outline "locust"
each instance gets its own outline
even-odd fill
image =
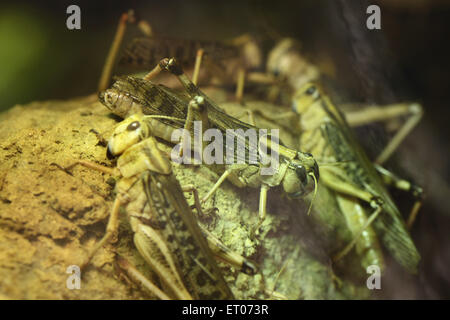
[[[178,92],[161,85],[153,84],[150,80],[142,79],[130,76],[119,78],[110,89],[100,92],[99,99],[107,108],[120,117],[126,117],[130,114],[138,111],[148,115],[154,116],[152,125],[156,136],[171,143],[170,138],[174,130],[182,128],[193,131],[191,124],[192,119],[203,119],[204,127],[215,128],[224,133],[229,129],[258,130],[260,129],[228,115],[197,87],[184,73],[181,67],[174,58],[162,60],[151,73],[156,74],[163,70],[167,70],[178,78],[188,92]],[[260,187],[259,223],[256,228],[265,220],[266,212],[267,193],[270,187],[281,185],[289,197],[296,198],[303,197],[314,189],[319,176],[319,169],[316,162],[311,154],[294,150],[286,147],[280,142],[269,147],[276,148],[280,156],[278,170],[272,175],[261,176],[262,165],[246,163],[238,165],[223,165],[221,169],[223,173],[217,182],[207,195],[201,199],[204,202],[209,199],[227,177],[238,187]],[[244,135],[236,130],[234,138],[237,144],[245,145],[246,155],[250,152],[247,140]],[[243,160],[242,155],[234,153],[236,164],[238,159]],[[228,148],[230,144],[224,141],[224,145]]]
[[[423,115],[423,108],[418,102],[400,102],[381,106],[375,105],[360,105],[353,103],[344,103],[337,105],[345,115],[347,123],[350,127],[356,127],[375,122],[382,122],[390,121],[388,129],[398,129],[395,134],[384,149],[377,157],[374,162],[380,165],[387,161],[393,153],[412,130],[420,121]],[[286,101],[286,105],[290,104],[293,94],[308,82],[318,82],[321,76],[318,66],[307,59],[301,49],[301,45],[295,40],[290,38],[284,38],[269,52],[267,62],[267,72],[287,79],[287,85],[283,86],[281,95]],[[279,119],[286,123],[287,118],[296,117],[292,111],[288,111],[269,116],[271,120]],[[403,125],[399,125],[394,121],[401,117],[407,118]],[[332,68],[327,67],[328,71],[333,73]],[[258,112],[262,113],[263,109]]]
[[[66,171],[79,164],[89,168],[108,173],[120,178],[116,185],[117,194],[107,226],[106,233],[90,252],[83,266],[87,265],[96,252],[117,233],[120,207],[124,207],[134,234],[134,242],[140,254],[162,281],[170,294],[169,297],[140,276],[136,276],[136,270],[132,269],[123,259],[119,259],[119,265],[127,269],[128,273],[135,277],[157,296],[163,299],[170,297],[178,299],[234,299],[233,294],[224,280],[220,270],[214,259],[215,255],[240,267],[243,272],[254,275],[257,267],[244,258],[232,252],[206,230],[198,225],[191,209],[183,195],[183,189],[173,174],[170,161],[158,147],[152,132],[151,124],[144,115],[137,114],[129,117],[117,125],[107,147],[109,157],[118,157],[116,168],[105,167],[98,164],[80,160],[63,170]],[[202,209],[197,201],[197,211]]]
[[[274,77],[257,71],[262,66],[262,53],[255,39],[251,35],[246,34],[224,41],[203,40],[168,37],[155,32],[149,22],[138,18],[132,9],[121,15],[118,26],[104,65],[98,88],[101,91],[107,89],[116,60],[120,66],[139,71],[143,71],[153,67],[161,59],[168,56],[176,57],[183,66],[194,66],[193,77],[193,82],[198,83],[200,63],[202,59],[208,64],[207,73],[212,77],[219,79],[221,83],[228,84],[237,80],[236,93],[238,99],[242,99],[242,89],[244,78],[259,83],[274,83]],[[117,59],[127,29],[128,24],[136,24],[142,35],[133,39],[123,51],[119,59]]]
[[[380,166],[372,163],[357,142],[344,116],[326,95],[321,87],[314,83],[307,83],[293,95],[293,110],[299,114],[301,131],[300,144],[303,149],[311,153],[318,159],[319,163],[334,163],[339,165],[321,165],[321,184],[333,193],[339,207],[346,218],[348,225],[354,236],[353,240],[341,251],[334,257],[335,261],[341,259],[356,245],[358,252],[362,255],[366,265],[373,264],[383,267],[383,256],[378,242],[378,238],[398,263],[411,273],[417,272],[420,256],[412,240],[402,216],[386,188],[385,182],[391,183],[398,187],[405,189],[410,189],[417,194],[421,193],[421,189],[401,179]],[[412,215],[421,207],[417,201],[413,208]]]

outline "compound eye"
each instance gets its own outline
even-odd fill
[[[114,102],[114,99],[112,94],[110,92],[106,92],[104,96],[105,99],[104,99],[107,104],[111,104],[111,106]]]
[[[306,91],[306,94],[311,95],[313,95],[316,91],[316,87],[314,86],[309,87]]]
[[[300,181],[304,184],[307,182],[307,174],[305,168],[302,166],[297,166],[295,170],[296,174]]]
[[[140,127],[140,123],[139,121],[135,121],[131,123],[130,123],[127,128],[128,131],[133,131],[139,128]]]

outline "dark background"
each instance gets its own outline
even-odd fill
[[[450,83],[449,79],[450,49],[450,2],[443,0],[389,0],[368,2],[348,0],[260,1],[126,1],[44,1],[1,1],[0,10],[0,111],[16,105],[38,100],[71,98],[95,92],[102,67],[121,13],[131,8],[152,24],[158,34],[180,38],[221,40],[247,33],[280,37],[290,36],[300,40],[307,57],[328,70],[329,75],[352,101],[383,103],[416,99],[424,105],[425,118],[402,146],[390,166],[423,186],[427,193],[427,200],[412,233],[423,256],[422,268],[417,281],[409,288],[388,294],[388,298],[450,298],[450,277],[448,273],[450,264],[450,194],[448,182],[450,178],[449,153],[449,115]],[[381,7],[382,31],[368,31],[365,27],[366,9],[369,4],[377,4]],[[81,30],[67,30],[66,25],[66,7],[75,3],[81,7]],[[369,144],[369,152],[376,153],[386,138],[378,136],[376,129],[371,129],[365,142]]]

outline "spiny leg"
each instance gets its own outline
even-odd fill
[[[395,118],[407,115],[411,113],[410,108],[410,104],[398,103],[400,104],[393,104],[382,107],[380,106],[367,106],[359,110],[355,111],[345,111],[345,117],[347,121],[350,126],[355,127],[364,125],[379,121],[386,121]],[[347,106],[351,107],[352,103]]]
[[[411,116],[397,132],[374,162],[381,164],[385,162],[393,153],[407,136],[419,122],[423,115],[423,110],[420,104],[414,103],[412,104],[395,104],[383,108],[379,107],[370,107],[360,111],[352,112],[347,112],[345,115],[348,122],[351,126],[358,126],[377,121],[384,121],[398,117],[407,115]]]
[[[89,253],[88,256],[81,266],[80,268],[83,269],[88,265],[92,258],[99,249],[113,237],[117,236],[119,224],[119,217],[120,209],[122,202],[119,196],[117,196],[114,202],[113,206],[108,222],[105,235],[103,237],[94,247]]]
[[[215,184],[207,194],[207,195],[202,198],[201,202],[204,203],[211,197],[225,180],[234,170],[232,168],[228,168],[221,176],[217,181]]]
[[[100,79],[98,87],[98,91],[104,91],[108,86],[111,76],[114,65],[120,46],[121,45],[126,28],[127,23],[130,17],[128,13],[123,13],[121,17],[116,31],[115,36],[108,53],[103,69]]]
[[[382,152],[375,161],[376,163],[381,164],[385,162],[392,154],[406,137],[420,121],[423,115],[422,107],[418,104],[414,104],[410,107],[412,115],[406,122],[397,132]]]
[[[208,243],[209,247],[215,256],[217,258],[231,265],[239,270],[239,271],[248,275],[254,275],[258,273],[258,269],[256,265],[244,257],[238,254],[227,247],[218,239],[211,233],[202,226],[200,224],[199,226],[202,233],[205,237]]]
[[[117,29],[106,59],[99,82],[98,91],[102,91],[107,89],[111,76],[112,72],[124,35],[128,23],[135,23],[136,19],[133,10],[129,10],[128,12],[121,15]],[[150,36],[152,35],[152,30],[150,25],[142,20],[137,23],[139,28],[145,35]]]
[[[143,77],[144,80],[148,81],[154,78],[163,70],[159,63],[154,68]]]
[[[357,187],[350,183],[346,182],[345,177],[342,177],[343,172],[338,167],[328,166],[324,166],[321,168],[320,177],[321,181],[328,187],[337,192],[360,199],[370,204],[377,197],[368,192]]]
[[[272,290],[266,289],[265,292],[267,294],[272,298],[274,298],[280,300],[289,300],[287,297],[282,294],[275,291],[276,286],[280,276],[282,274],[290,260],[288,259],[287,258],[280,270],[277,274],[274,281],[272,288]]]
[[[195,112],[200,113],[202,125],[202,130],[201,135],[202,137],[204,133],[208,128],[209,124],[208,119],[207,109],[204,104],[204,100],[202,96],[197,96],[190,100],[188,106],[187,115],[184,128],[184,133],[182,137],[181,136],[181,140],[180,157],[182,154],[182,149],[184,145],[185,135],[186,133],[191,132],[191,128],[194,121]],[[205,141],[201,141],[202,145],[202,150],[194,150],[194,153],[200,151],[200,154],[204,150],[205,146]],[[194,137],[195,139],[195,134]]]
[[[177,299],[188,300],[192,300],[192,297],[186,288],[177,269],[176,264],[171,252],[168,247],[166,242],[156,230],[147,225],[139,224],[134,236],[134,242],[136,247],[143,258],[166,286],[174,295]]]
[[[202,96],[208,103],[213,104],[208,97],[203,94],[198,88],[188,77],[184,72],[181,66],[175,58],[163,58],[159,63],[160,68],[167,71],[171,73],[176,77],[177,77],[180,82],[186,90],[192,99],[197,96]]]
[[[393,173],[383,167],[379,165],[375,165],[375,167],[382,177],[384,182],[389,185],[391,185],[398,189],[406,191],[411,193],[414,197],[416,199],[411,210],[408,218],[406,223],[409,230],[411,229],[414,222],[422,205],[423,201],[423,197],[424,197],[422,188],[406,180],[402,179]]]
[[[260,189],[259,206],[259,219],[257,224],[253,229],[251,232],[251,237],[254,237],[258,232],[260,227],[264,221],[266,217],[267,194],[270,187],[266,184],[262,184]]]
[[[355,245],[355,250],[360,259],[361,265],[364,269],[371,265],[377,265],[382,270],[384,270],[384,257],[378,237],[374,229],[369,226],[364,231],[359,237],[359,238]],[[344,195],[336,193],[335,196],[336,202],[346,221],[348,228],[353,236],[357,235],[359,231],[364,228],[369,217],[367,211],[360,202],[352,197],[348,197]]]
[[[382,200],[368,192],[360,189],[347,182],[344,180],[335,178],[341,173],[338,168],[326,167],[321,170],[321,181],[328,187],[335,191],[364,201],[370,204],[374,211],[361,228],[354,236],[353,240],[340,252],[333,258],[333,261],[337,261],[341,259],[352,249],[363,233],[372,223],[378,216],[381,211],[382,213]]]
[[[375,209],[366,222],[361,228],[354,236],[353,240],[348,244],[347,243],[346,247],[333,257],[333,262],[337,262],[350,252],[350,250],[354,247],[364,231],[368,228],[377,217],[382,210],[382,208],[380,204],[374,201],[371,205]]]
[[[168,296],[161,290],[157,287],[150,281],[127,260],[119,255],[118,255],[116,259],[118,266],[135,282],[139,283],[142,287],[146,288],[149,292],[157,297],[162,300],[170,300],[172,299]]]
[[[204,50],[202,49],[198,49],[197,52],[196,57],[194,70],[192,80],[192,82],[196,85],[198,84],[198,80],[200,69],[201,64],[204,52]]]
[[[194,207],[196,208],[197,212],[198,215],[202,216],[203,214],[202,208],[201,207],[201,203],[198,192],[194,185],[190,184],[182,186],[181,187],[183,192],[192,192],[194,199]]]
[[[207,240],[209,246],[211,250],[217,258],[228,263],[238,269],[239,271],[249,275],[253,275],[257,273],[258,269],[255,264],[250,261],[242,256],[234,252],[223,244],[223,243],[205,228],[202,225],[198,224],[200,229]],[[199,215],[204,215],[201,207],[201,203],[198,197],[198,192],[194,185],[186,185],[182,187],[183,192],[192,192],[194,196],[194,205],[196,208]]]
[[[190,132],[196,111],[200,114],[202,125],[202,133],[208,129],[209,125],[207,109],[205,105],[206,96],[202,94],[195,84],[185,75],[181,67],[174,57],[170,59],[166,58],[161,60],[159,64],[142,79],[149,80],[153,78],[163,70],[168,70],[176,76],[185,87],[192,98],[188,104],[187,115],[184,128],[185,129],[184,133]],[[196,67],[200,68],[203,52],[201,49],[197,54]],[[181,136],[181,146],[184,145],[185,135]],[[181,147],[179,155],[181,156],[183,151],[183,147]],[[202,147],[204,142],[202,140]]]
[[[181,66],[175,58],[163,58],[155,69],[159,72],[162,68],[162,70],[166,70],[176,76],[181,83],[185,88],[192,99],[190,103],[191,105],[199,108],[201,115],[201,119],[204,130],[208,129],[209,125],[208,124],[207,104],[214,105],[214,103],[205,95],[199,90],[195,83],[190,80],[184,72]]]
[[[69,174],[72,175],[72,174],[69,170],[73,168],[78,165],[81,165],[90,169],[109,174],[115,176],[119,176],[120,174],[117,170],[116,168],[112,168],[95,163],[90,161],[82,160],[77,160],[77,161],[70,165],[66,167],[63,167],[55,163],[51,163],[51,165],[53,165],[64,171]]]
[[[237,102],[242,104],[243,98],[244,89],[245,81],[245,71],[243,68],[239,68],[237,78],[236,92],[235,94]]]

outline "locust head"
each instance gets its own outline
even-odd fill
[[[136,104],[131,94],[130,94],[125,90],[121,90],[119,85],[115,84],[112,88],[99,92],[99,101],[113,113],[118,116],[124,118],[131,114],[139,112],[137,108]]]
[[[300,126],[303,131],[308,130],[314,129],[323,122],[322,121],[326,115],[326,111],[322,107],[320,103],[325,97],[322,92],[321,87],[317,84],[310,82],[301,87],[293,96],[292,101],[292,110],[300,116]]]
[[[139,114],[135,114],[126,119],[118,124],[113,133],[113,134],[108,143],[107,150],[107,156],[109,160],[120,155],[126,150],[143,140],[149,136],[151,131],[148,125],[144,120],[144,116]]]
[[[317,187],[317,182],[319,178],[319,169],[317,163],[310,153],[297,152],[296,158],[290,161],[283,180],[283,188],[290,198],[298,198],[308,194]]]
[[[292,108],[295,113],[301,114],[307,110],[313,103],[321,97],[321,90],[319,86],[313,82],[309,82],[304,85],[294,93],[292,103]]]
[[[119,157],[117,160],[117,167],[123,177],[130,177],[148,170],[164,174],[171,174],[171,168],[169,160],[162,154],[157,145],[157,141],[152,135],[152,131],[149,122],[144,120],[147,117],[141,114],[136,114],[129,117],[117,125],[112,136],[108,142],[107,151],[107,157],[110,159],[115,157]]]

